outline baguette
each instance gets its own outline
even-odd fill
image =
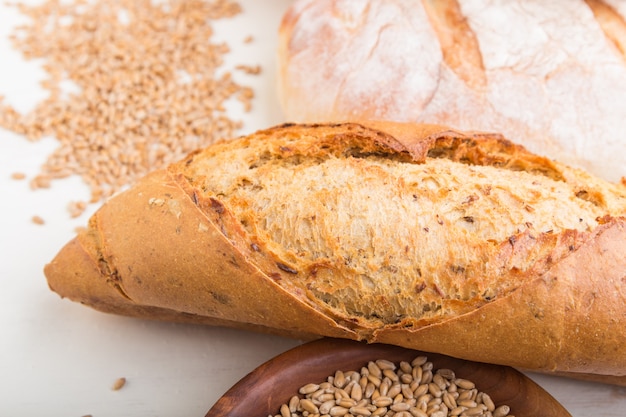
[[[455,131],[443,126],[372,122],[306,125],[282,125],[199,150],[179,162],[148,175],[131,188],[107,201],[90,219],[88,228],[67,244],[44,269],[50,288],[62,296],[102,311],[147,318],[227,326],[303,338],[326,336],[386,343],[477,361],[501,364],[537,371],[595,375],[626,384],[626,186],[606,181],[532,153],[497,134]]]
[[[615,183],[626,175],[626,44],[626,3],[615,0],[576,0],[549,2],[538,0],[487,1],[483,0],[380,0],[362,1],[340,0],[300,0],[294,2],[284,16],[279,33],[279,94],[286,120],[301,122],[316,122],[365,118],[442,124],[460,129],[479,129],[499,132],[531,151],[583,169]]]

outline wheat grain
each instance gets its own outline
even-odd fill
[[[232,137],[242,122],[231,120],[225,109],[225,102],[232,99],[241,101],[245,110],[249,110],[254,94],[251,88],[237,84],[229,73],[218,72],[230,47],[223,43],[212,43],[212,20],[233,16],[241,12],[240,6],[231,0],[174,0],[158,2],[148,0],[68,1],[49,0],[35,6],[11,4],[30,19],[28,24],[16,28],[11,35],[12,44],[27,59],[43,59],[47,78],[41,85],[50,94],[31,111],[21,114],[0,98],[0,126],[34,140],[50,135],[58,140],[58,147],[50,154],[31,184],[33,189],[49,187],[52,180],[78,174],[90,188],[90,202],[95,203],[115,193],[147,173],[180,159],[193,150],[210,144],[219,139]],[[241,65],[239,69],[250,74],[259,74],[260,66]],[[76,207],[70,207],[71,215],[77,215]],[[65,84],[74,86],[68,93]]]
[[[454,371],[445,368],[434,370],[433,363],[423,356],[410,363],[406,362],[401,363],[399,368],[389,361],[371,361],[358,372],[338,370],[325,381],[319,384],[311,383],[305,385],[298,390],[304,397],[292,396],[288,404],[283,404],[275,417],[310,417],[325,416],[380,417],[384,416],[407,417],[429,417],[466,416],[504,417],[509,416],[510,408],[506,405],[496,407],[489,395],[476,389],[472,381],[456,377]],[[410,378],[410,382],[402,381]]]

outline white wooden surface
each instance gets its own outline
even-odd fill
[[[107,315],[61,299],[47,288],[42,269],[62,245],[72,237],[74,228],[85,223],[94,206],[78,219],[70,219],[65,208],[68,198],[87,198],[87,188],[74,178],[57,182],[48,190],[30,191],[27,181],[10,180],[11,173],[24,172],[31,178],[55,145],[53,138],[32,144],[21,137],[0,129],[0,329],[0,416],[20,416],[77,417],[90,414],[96,417],[117,416],[202,416],[230,386],[261,363],[299,343],[299,341],[226,329],[149,322]],[[244,133],[283,122],[275,93],[275,49],[276,31],[281,15],[290,2],[286,0],[243,0],[244,14],[217,25],[218,36],[229,41],[234,50],[228,59],[233,63],[261,64],[264,70],[261,76],[247,78],[243,81],[255,88],[257,95],[252,114],[242,115],[245,121]],[[37,63],[23,61],[10,47],[6,37],[11,27],[19,22],[19,16],[0,2],[0,94],[21,110],[27,109],[43,97],[36,85],[42,74]],[[626,389],[543,376],[531,376],[566,406],[574,416],[626,416]],[[127,384],[121,391],[112,391],[111,386],[118,377],[127,377]],[[36,214],[46,221],[46,225],[35,225],[30,220]],[[250,33],[255,41],[247,46],[242,41]]]

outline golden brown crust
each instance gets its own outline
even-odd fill
[[[476,361],[505,363],[518,367],[551,371],[625,375],[626,357],[621,351],[624,338],[622,324],[626,318],[624,309],[626,270],[623,251],[615,250],[616,243],[626,243],[626,223],[623,218],[601,226],[584,245],[543,274],[506,297],[495,301],[473,312],[436,324],[418,329],[383,329],[376,334],[376,341],[414,347],[425,350],[453,351],[456,356],[465,354],[457,346],[468,346],[467,353]]]
[[[532,370],[612,376],[612,383],[626,378],[626,332],[620,324],[626,320],[626,222],[620,194],[608,183],[597,191],[607,207],[618,207],[622,212],[609,211],[593,230],[568,230],[536,234],[528,231],[514,235],[489,249],[468,246],[465,250],[489,266],[484,271],[502,276],[493,282],[508,289],[493,289],[499,296],[453,301],[447,315],[409,318],[392,323],[356,315],[316,300],[313,290],[300,282],[306,273],[315,273],[293,254],[294,264],[285,262],[286,255],[245,228],[237,211],[226,199],[197,187],[201,180],[190,167],[207,162],[210,153],[232,145],[228,142],[194,154],[167,169],[153,172],[129,190],[108,201],[90,220],[89,229],[67,244],[45,270],[51,288],[63,296],[104,311],[139,317],[227,326],[301,337],[328,336],[391,343],[473,360],[511,365]],[[496,135],[458,132],[441,126],[365,122],[327,125],[287,125],[261,131],[232,146],[241,146],[262,143],[284,156],[299,153],[313,160],[324,154],[332,154],[340,161],[351,155],[375,154],[377,158],[421,164],[439,157],[461,164],[495,166],[502,170],[521,171],[561,183],[574,176],[582,185],[587,179]],[[335,280],[350,279],[346,271],[337,266]],[[392,225],[382,233],[393,233]]]
[[[292,331],[296,334],[307,333],[306,328],[329,327],[328,319],[316,313],[295,298],[286,293],[272,280],[247,261],[231,234],[229,239],[199,209],[167,171],[159,170],[147,176],[129,191],[117,196],[114,203],[107,203],[96,213],[90,223],[96,229],[86,233],[100,233],[103,243],[101,248],[82,246],[74,240],[46,267],[50,287],[68,298],[88,304],[98,309],[108,309],[126,314],[135,308],[150,307],[189,315],[190,321],[205,317],[251,325],[281,329],[285,333]],[[97,261],[110,266],[110,272],[104,272],[102,265],[99,272],[94,266]],[[346,330],[338,329],[331,332],[338,337],[346,337]],[[246,282],[223,278],[245,276]],[[301,310],[300,316],[291,314],[296,310]],[[87,239],[82,234],[78,240]]]

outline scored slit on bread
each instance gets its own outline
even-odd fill
[[[341,317],[387,324],[402,322],[421,324],[468,312],[517,288],[521,283],[546,271],[549,266],[577,248],[606,213],[626,213],[626,192],[606,183],[588,184],[585,191],[574,181],[566,181],[577,173],[531,153],[495,135],[474,138],[452,133],[433,141],[425,154],[404,152],[389,146],[377,146],[370,131],[355,123],[328,130],[323,137],[313,128],[310,137],[302,128],[296,132],[273,130],[267,138],[252,137],[217,145],[171,167],[172,172],[181,172],[202,198],[217,200],[235,218],[248,238],[261,250],[271,252],[291,276],[288,284],[304,290],[312,303]]]

